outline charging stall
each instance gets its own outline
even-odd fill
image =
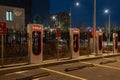
[[[113,53],[117,53],[118,47],[118,34],[117,33],[113,33]]]
[[[79,52],[80,42],[80,38],[79,40],[80,36],[80,30],[76,28],[70,28],[70,48],[72,56],[70,56],[74,59],[80,58],[79,57]]]
[[[29,39],[28,43],[29,41],[28,47],[29,51],[29,55],[30,63],[34,63],[37,64],[41,62],[42,62],[43,49],[41,48],[43,48],[42,45],[43,45],[42,41],[43,27],[42,25],[38,24],[28,24],[27,28],[29,37],[28,41]]]
[[[102,46],[103,42],[103,33],[100,31],[98,31],[96,32],[97,36],[97,40],[96,38],[97,42],[97,52],[98,54],[102,54],[103,48],[103,44]]]

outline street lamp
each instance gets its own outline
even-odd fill
[[[54,23],[54,27],[58,26],[58,22],[57,15],[54,15],[50,18],[52,19]]]
[[[96,52],[96,0],[94,0],[94,7],[93,20],[93,52],[95,55],[95,52],[97,56],[98,54]]]
[[[70,15],[69,13],[70,17],[70,29],[72,26],[72,2],[70,5]],[[81,4],[79,2],[75,2],[74,4],[75,6],[79,6]]]
[[[109,9],[107,9],[103,12],[108,15],[108,31],[107,35],[108,39],[107,37],[109,43],[110,41],[110,13]]]
[[[79,2],[76,2],[76,6],[79,6],[80,5]]]
[[[52,20],[56,20],[56,16],[54,14],[52,17]]]

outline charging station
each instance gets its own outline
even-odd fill
[[[70,28],[70,48],[73,60],[74,59],[80,58],[79,57],[79,53],[80,51],[79,52],[80,48],[79,50],[80,44],[80,38],[79,40],[80,36],[80,30],[76,28]]]
[[[118,34],[117,33],[113,33],[113,53],[117,53],[118,47]]]
[[[103,33],[100,31],[98,31],[96,32],[97,36],[97,40],[96,38],[97,42],[97,52],[98,54],[102,54],[103,48],[103,44],[102,46],[103,42]]]
[[[28,55],[29,53],[29,57],[30,63],[40,64],[38,63],[42,62],[43,50],[43,46],[42,48],[43,43],[42,38],[43,30],[43,26],[39,24],[28,24],[27,29],[29,37],[28,42],[28,50],[29,48],[28,52],[29,51]]]

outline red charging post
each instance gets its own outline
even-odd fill
[[[56,33],[57,45],[57,57],[58,61],[60,57],[59,48],[59,41],[61,38],[61,30],[58,26],[56,29]]]
[[[102,32],[99,32],[99,50],[102,51],[102,46],[103,48],[102,44],[103,39],[102,35],[103,37]]]
[[[29,42],[28,46],[29,48],[28,52],[29,50],[29,53],[30,63],[34,63],[39,64],[41,61],[42,63],[43,50],[43,46],[42,48],[43,43],[42,38],[43,30],[43,26],[39,24],[28,24],[27,29],[28,27],[27,31],[28,30],[29,37],[29,41],[27,42]]]
[[[61,39],[61,32],[60,28],[56,28],[56,39]]]
[[[4,61],[4,36],[6,33],[6,23],[4,22],[0,22],[0,29],[1,41],[1,65],[3,68],[4,63],[3,65]]]
[[[117,51],[118,47],[118,34],[116,32],[115,41],[115,48]]]
[[[79,40],[80,36],[80,30],[76,28],[70,28],[70,46],[72,57],[72,58],[77,59],[75,58],[79,58],[79,52],[80,48],[79,50],[80,44],[80,38]]]
[[[118,34],[117,33],[113,33],[113,53],[117,53],[118,47]]]
[[[98,55],[102,54],[103,48],[103,44],[102,46],[103,42],[103,33],[101,31],[97,31],[97,46],[98,44],[97,48],[98,46],[97,51]]]
[[[6,23],[4,22],[0,22],[0,35],[2,35],[6,34]]]

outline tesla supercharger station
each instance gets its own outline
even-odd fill
[[[118,34],[117,33],[113,33],[113,53],[117,53],[118,47]]]
[[[80,38],[79,40],[80,36],[80,30],[76,28],[70,28],[70,48],[73,60],[74,59],[80,58],[79,57],[79,52],[80,42]]]
[[[28,43],[29,47],[29,55],[30,63],[40,64],[38,63],[42,62],[42,58],[43,54],[42,51],[43,53],[43,49],[42,45],[43,45],[42,41],[43,27],[42,25],[38,24],[28,24],[27,28],[29,36],[29,45]]]
[[[96,38],[97,42],[97,52],[98,54],[102,54],[103,46],[102,44],[103,40],[103,33],[100,31],[98,31],[96,32],[97,36],[97,40]]]

